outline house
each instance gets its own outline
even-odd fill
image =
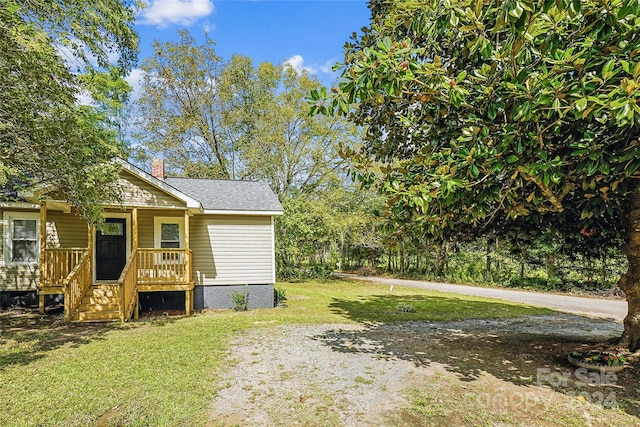
[[[183,292],[186,315],[194,308],[224,308],[232,306],[231,294],[248,290],[250,308],[273,307],[275,275],[274,246],[274,217],[283,214],[283,208],[267,183],[259,182],[164,177],[164,163],[155,160],[150,174],[121,159],[115,159],[121,166],[119,181],[123,196],[122,206],[105,204],[105,225],[98,230],[76,215],[76,210],[62,199],[40,203],[36,192],[25,192],[0,203],[2,219],[0,231],[4,238],[0,250],[0,292],[25,291],[37,292],[41,313],[51,295],[64,295],[65,319],[83,321],[125,320],[138,315],[139,297],[149,292]]]

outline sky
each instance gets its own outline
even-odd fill
[[[216,43],[216,54],[228,61],[235,52],[252,58],[255,65],[267,61],[277,64],[288,63],[297,69],[304,69],[316,76],[324,85],[330,85],[337,76],[330,70],[334,63],[342,61],[344,43],[348,41],[352,33],[369,24],[370,15],[366,0],[168,0],[146,0],[147,6],[139,15],[136,22],[136,29],[140,36],[140,62],[152,54],[153,40],[168,41],[177,39],[177,30],[188,29],[193,37],[201,41],[205,31]],[[142,72],[135,68],[127,80],[136,89]]]

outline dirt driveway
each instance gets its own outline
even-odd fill
[[[512,426],[623,426],[640,425],[640,382],[637,365],[618,374],[603,375],[572,369],[566,361],[566,355],[573,349],[596,345],[622,332],[620,322],[582,317],[566,314],[531,316],[503,320],[473,320],[446,323],[408,322],[379,325],[353,325],[287,326],[252,330],[237,338],[230,352],[230,368],[219,385],[219,393],[211,408],[210,426],[274,426],[297,425],[320,426],[489,425]]]

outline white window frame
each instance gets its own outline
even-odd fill
[[[179,224],[179,248],[185,248],[185,223],[184,218],[176,217],[154,217],[154,248],[161,248],[161,230],[162,224]]]
[[[18,212],[3,212],[4,228],[4,259],[5,265],[39,265],[40,261],[40,213]],[[12,261],[13,249],[13,220],[36,220],[36,241],[37,255],[34,261]]]
[[[185,246],[185,221],[183,217],[154,217],[154,247],[157,249],[161,249],[161,232],[163,224],[178,224],[179,228],[179,249],[183,249]],[[169,264],[181,262],[184,260],[171,260],[163,259],[159,253],[155,263],[162,264]]]

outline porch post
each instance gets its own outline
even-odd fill
[[[185,315],[190,317],[191,311],[192,301],[191,303],[193,291],[191,290],[186,290],[185,293]]]
[[[184,234],[185,244],[186,270],[187,282],[191,284],[192,278],[192,263],[190,249],[190,220],[189,211],[186,209],[184,219]],[[185,293],[185,312],[186,316],[190,316],[193,302],[193,290],[186,290]]]
[[[189,221],[190,217],[188,211],[185,211],[185,216],[184,220],[185,226],[184,237],[185,235],[185,249],[189,250],[190,244],[190,226]]]
[[[94,253],[94,239],[95,229],[92,224],[88,223],[87,226],[87,247],[90,269],[91,267],[91,276],[92,274],[91,280],[93,284],[94,264],[94,259],[93,261]]]
[[[45,286],[47,270],[46,269],[46,203],[41,201],[40,208],[40,231],[39,229],[40,238],[39,259],[40,263],[39,268],[40,278],[39,282],[41,288]],[[45,295],[40,288],[39,297],[39,310],[40,314],[44,314],[45,310]]]
[[[136,252],[139,246],[138,225],[138,211],[135,206],[132,210],[132,252]],[[139,305],[140,305],[138,292],[136,290],[135,295],[134,320],[139,320]],[[137,259],[134,265],[136,269],[135,286],[137,287],[138,274],[137,269]],[[137,258],[137,253],[135,255]]]
[[[137,208],[134,207],[132,210],[132,251],[137,250],[139,245],[138,228],[138,212]]]

